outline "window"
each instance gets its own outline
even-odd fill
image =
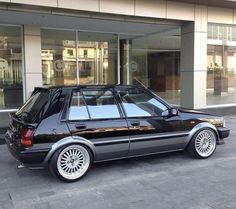
[[[77,76],[76,67],[76,42],[75,38],[76,34],[75,31],[58,30],[50,29],[41,29],[41,35],[42,41],[41,39],[42,48],[41,55],[42,59],[42,63],[43,85],[72,85],[77,83],[76,76]]]
[[[30,123],[34,122],[38,122],[38,120],[34,121],[40,112],[42,112],[43,108],[45,105],[48,99],[48,91],[39,91],[35,93],[34,93],[20,109],[16,112],[16,116],[22,119],[26,122]]]
[[[236,44],[236,26],[221,25],[209,24],[208,27],[215,27],[219,29],[219,41],[215,41],[209,40],[209,36],[208,34],[207,57],[207,84],[206,95],[207,105],[235,104],[236,102]]]
[[[22,44],[21,40],[22,36],[21,31],[21,27],[11,26],[0,26],[0,109],[7,109],[16,108],[20,107],[23,103],[23,96],[22,75]]]
[[[138,80],[154,92],[158,92],[161,97],[172,104],[179,105],[180,103],[180,92],[181,94],[180,85],[181,81],[180,76],[180,61],[181,55],[180,51],[181,41],[181,28],[177,26],[165,26],[156,32],[150,34],[146,33],[137,37],[136,34],[119,34],[120,42],[120,68],[121,84],[129,84],[136,85]]]
[[[114,98],[112,92],[109,90],[98,90],[100,91],[94,90],[85,90],[87,91],[83,91],[83,96],[84,94],[85,101],[88,107],[89,112],[91,117],[91,119],[97,119],[116,118],[120,118],[120,114]]]
[[[130,90],[120,91],[119,93],[125,110],[127,115],[127,117],[144,117],[157,116],[161,116],[161,113],[167,109],[167,107],[157,100],[146,93],[138,89],[128,89]]]
[[[83,97],[80,92],[74,92],[72,98],[69,113],[69,120],[84,120],[89,119],[89,114],[88,114],[86,105]]]
[[[99,119],[120,118],[120,114],[114,98],[112,92],[110,91],[104,90],[106,91],[99,90],[101,91],[93,90],[85,90],[87,91],[82,91],[82,93],[78,92],[74,92],[72,97],[69,114],[69,120],[78,120],[95,119]]]
[[[67,30],[41,29],[41,51],[42,65],[43,85],[64,85],[85,84],[112,84],[116,83],[117,69],[117,58],[118,46],[117,35],[112,34],[88,32],[83,32]],[[75,37],[78,36],[78,41]]]

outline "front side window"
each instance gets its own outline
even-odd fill
[[[144,92],[138,89],[130,89],[123,91],[119,91],[123,106],[125,110],[127,117],[146,117],[157,116],[161,116],[162,112],[168,109],[167,108],[167,107],[160,102],[155,98]]]

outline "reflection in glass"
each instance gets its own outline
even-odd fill
[[[67,85],[76,84],[76,77],[77,79],[76,70],[76,49],[75,42],[76,32],[74,31],[55,30],[51,29],[41,29],[42,49],[41,54],[42,58],[43,84],[46,85]]]
[[[112,84],[116,83],[117,55],[117,35],[109,34],[86,32],[82,32],[48,29],[41,29],[42,46],[42,50],[41,54],[42,58],[43,78],[43,85],[57,85],[86,84]],[[76,45],[76,33],[78,33],[78,42]],[[78,48],[75,48],[77,44]]]
[[[69,120],[84,120],[89,119],[89,117],[86,105],[83,97],[80,92],[74,92],[72,98],[70,106],[69,116]]]
[[[13,26],[0,26],[0,109],[7,108],[17,108],[22,105],[23,101],[22,73],[22,53],[21,32],[21,28]]]
[[[208,26],[208,35],[207,58],[207,105],[211,105],[228,104],[236,103],[236,32],[236,27],[220,25],[210,24]]]
[[[126,84],[136,84],[138,80],[169,102],[173,104],[180,104],[180,28],[176,27],[164,26],[163,30],[159,30],[148,35],[139,36],[133,35],[120,35],[120,49],[121,79],[121,83]]]
[[[164,111],[168,108],[166,106],[154,98],[144,92],[140,91],[134,91],[130,91],[120,92],[120,96],[126,113],[127,117],[144,117],[157,116],[161,116],[163,111]]]
[[[103,119],[116,118],[120,118],[120,114],[116,103],[113,95],[111,91],[83,91],[83,93],[89,113],[91,117],[91,119]]]
[[[109,34],[96,33],[84,32],[79,32],[78,37],[79,37],[78,46],[79,80],[79,84],[112,84],[116,83],[117,56],[117,35]]]

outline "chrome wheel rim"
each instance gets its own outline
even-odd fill
[[[203,157],[208,157],[214,152],[216,145],[216,137],[214,133],[210,130],[203,130],[196,136],[195,143],[195,147],[198,154]]]
[[[79,178],[88,170],[90,163],[90,157],[88,151],[83,147],[79,145],[72,145],[67,147],[60,153],[60,154],[57,160],[57,167],[60,174],[65,178],[71,180]]]

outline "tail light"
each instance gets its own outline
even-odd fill
[[[35,130],[36,129],[24,129],[22,133],[21,139],[21,143],[23,146],[24,147],[28,148],[33,146],[33,137]]]

